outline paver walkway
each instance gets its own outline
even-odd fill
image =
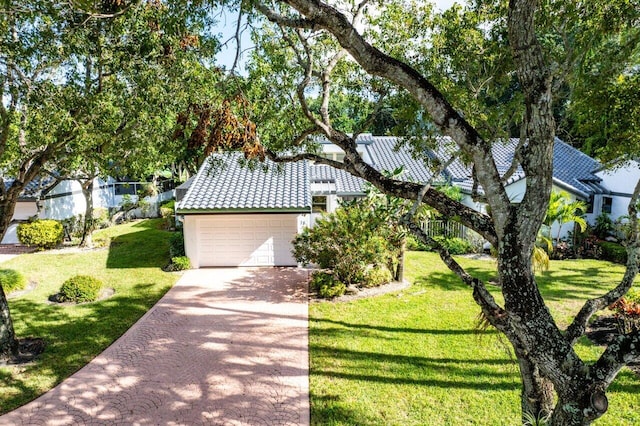
[[[309,425],[308,366],[308,315],[306,281],[307,271],[293,268],[257,268],[253,269],[205,269],[188,271],[180,280],[143,318],[118,340],[90,363],[52,390],[34,401],[0,418],[1,425],[111,425],[115,424],[194,425]]]

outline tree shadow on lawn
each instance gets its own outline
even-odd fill
[[[369,413],[363,410],[358,410],[351,408],[344,407],[345,404],[338,395],[324,395],[316,394],[312,392],[310,396],[311,404],[311,425],[341,424],[356,424],[360,426],[376,426],[380,424],[380,420],[376,418]]]
[[[472,329],[427,329],[400,327],[394,327],[374,325],[364,324],[359,324],[322,318],[316,318],[311,320],[320,323],[329,323],[353,329],[361,330],[365,332],[372,330],[386,332],[411,333],[420,334],[443,335],[498,335],[497,331],[493,329],[486,330]],[[325,328],[313,330],[318,334],[329,334],[343,330],[347,331],[350,335],[354,332],[342,328],[336,327],[334,328]]]
[[[34,336],[43,338],[46,344],[44,352],[31,363],[15,367],[23,371],[25,375],[36,375],[50,378],[56,385],[82,367],[124,333],[151,307],[152,303],[143,296],[128,298],[115,296],[109,299],[81,305],[75,308],[89,311],[82,317],[74,317],[66,306],[38,303],[31,300],[13,299],[10,306],[14,322],[19,331],[19,337]],[[15,390],[16,395],[0,401],[0,413],[5,413],[32,399],[37,398],[42,391],[36,386],[31,386],[24,380],[19,379],[17,374],[12,374],[8,371],[0,371],[0,378],[4,386]],[[135,294],[146,295],[153,284],[142,283],[135,286]]]

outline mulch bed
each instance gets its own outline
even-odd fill
[[[614,316],[604,316],[592,321],[587,328],[586,335],[592,342],[600,346],[607,346],[613,342],[613,341],[619,334],[617,326],[618,322]],[[639,376],[640,376],[640,362],[636,362],[628,365],[629,368]]]
[[[35,252],[37,249],[33,247],[29,247],[19,244],[0,244],[0,254],[16,255]]]

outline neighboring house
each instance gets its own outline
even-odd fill
[[[194,267],[213,266],[280,266],[296,264],[290,253],[293,236],[305,225],[311,226],[322,212],[332,212],[341,201],[365,196],[366,182],[343,171],[326,165],[314,164],[305,161],[284,165],[279,172],[272,163],[267,162],[269,170],[266,174],[259,166],[255,171],[239,165],[240,155],[213,155],[203,165],[193,180],[179,188],[177,214],[184,216],[185,249]],[[612,220],[625,213],[635,183],[640,176],[637,164],[612,171],[602,170],[600,163],[560,140],[556,140],[554,155],[553,189],[567,191],[573,199],[583,200],[589,204],[587,219],[591,224],[601,212],[611,213]],[[422,160],[414,158],[397,137],[381,137],[364,134],[359,136],[357,149],[366,161],[378,170],[391,171],[403,167],[403,179],[418,182],[432,181],[432,172]],[[483,212],[484,205],[474,201],[471,196],[473,183],[471,168],[456,158],[435,181],[460,187],[463,194],[463,203]],[[494,143],[493,152],[499,172],[504,175],[511,166],[518,140],[511,139],[503,143]],[[524,195],[526,178],[522,170],[518,169],[507,180],[505,186],[512,202],[519,203]],[[438,150],[427,151],[430,158],[448,159],[446,154],[454,149],[449,138],[443,137],[437,140]],[[341,161],[345,154],[333,144],[323,142],[323,155],[334,160]],[[571,223],[563,226],[565,232],[572,229]]]
[[[19,242],[16,233],[18,224],[34,217],[45,219],[63,220],[72,217],[85,214],[86,208],[86,203],[80,183],[75,180],[63,180],[56,183],[54,178],[48,176],[31,181],[22,192],[17,203],[10,227],[2,240],[1,244],[15,244]],[[133,201],[137,200],[137,191],[143,183],[137,182],[119,182],[112,178],[103,179],[95,178],[93,186],[93,208],[100,208],[115,209],[121,205],[126,194],[130,195]],[[173,190],[167,190],[155,197],[146,199],[151,203],[156,204],[173,197]],[[8,186],[13,182],[7,178],[4,185]],[[137,213],[142,216],[142,211]]]

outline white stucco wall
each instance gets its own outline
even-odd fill
[[[631,196],[637,183],[640,179],[640,163],[633,161],[622,167],[610,170],[603,170],[596,173],[602,180],[602,185],[610,191],[610,194],[604,196],[612,197],[612,209],[610,216],[614,221],[621,216],[628,214],[627,210]],[[600,207],[602,202],[596,204]]]

